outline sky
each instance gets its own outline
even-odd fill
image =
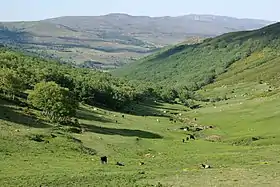
[[[161,16],[177,16],[189,14],[210,14],[235,17],[240,18],[252,18],[269,20],[274,21],[280,21],[280,13],[279,9],[280,5],[280,0],[202,0],[1,0],[0,13],[0,21],[31,21],[63,16],[91,16],[104,15],[110,13],[124,13],[132,15],[150,16],[154,17]]]

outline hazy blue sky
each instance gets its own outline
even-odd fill
[[[197,14],[210,14],[232,16],[242,18],[255,18],[266,19],[276,21],[280,20],[280,13],[279,9],[280,5],[280,0],[1,0],[0,13],[0,21],[25,20],[38,20],[52,17],[65,16],[79,16],[84,15],[88,16],[95,15],[101,15],[109,13],[126,13],[134,15],[163,16],[174,16],[188,14],[192,13]]]

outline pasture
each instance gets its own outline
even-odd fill
[[[269,97],[248,99],[232,99],[230,103],[220,102],[215,105],[209,104],[200,109],[190,110],[184,106],[158,103],[151,105],[134,104],[133,108],[134,114],[126,114],[109,111],[104,109],[81,105],[78,114],[79,126],[58,126],[45,122],[38,111],[32,111],[26,114],[25,109],[14,105],[4,100],[0,100],[0,187],[25,186],[113,186],[129,187],[136,186],[172,186],[176,187],[191,186],[280,186],[280,180],[279,171],[280,167],[280,132],[279,124],[280,114],[279,110],[280,100],[277,94]],[[185,126],[214,127],[195,132],[182,130]],[[197,139],[181,142],[188,134],[194,134]],[[103,155],[108,157],[108,164],[101,164],[100,159]],[[207,169],[201,168],[201,163],[208,164],[213,168]],[[170,120],[172,112],[180,113],[173,117],[176,122]],[[126,166],[117,166],[117,162],[122,162]],[[32,115],[38,116],[41,120],[34,119]],[[163,116],[153,116],[159,113]]]

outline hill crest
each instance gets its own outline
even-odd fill
[[[73,63],[79,66],[83,67],[107,69],[108,68],[115,68],[134,61],[144,56],[148,55],[161,48],[166,46],[185,41],[188,43],[193,43],[199,39],[216,36],[224,33],[241,30],[249,30],[262,27],[272,22],[269,21],[257,20],[246,20],[234,18],[229,18],[221,16],[197,15],[188,15],[176,17],[161,17],[133,16],[125,14],[114,13],[101,16],[71,16],[61,17],[32,22],[10,22],[0,23],[0,42],[19,47],[21,49],[37,53],[42,56],[52,57],[60,59],[65,62]]]

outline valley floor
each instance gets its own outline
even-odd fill
[[[137,105],[134,109],[138,111],[139,115],[129,115],[125,114],[123,119],[122,114],[82,105],[78,113],[80,123],[83,127],[83,133],[72,133],[75,127],[58,127],[43,121],[36,120],[25,114],[21,108],[1,100],[0,113],[0,181],[1,187],[24,186],[105,186],[176,186],[280,186],[280,136],[278,124],[280,118],[279,105],[280,98],[275,96],[261,99],[254,99],[241,101],[232,101],[231,103],[221,102],[214,106],[210,104],[203,108],[190,111],[182,106],[176,105],[156,104],[152,106]],[[200,126],[212,126],[214,127],[194,133],[197,139],[182,142],[189,132],[179,129],[192,124]],[[169,117],[158,117],[147,114],[156,112],[164,114],[164,111],[181,113],[176,123],[170,121]],[[108,164],[101,165],[100,156],[108,155]],[[207,169],[201,168],[202,163],[210,164],[213,168]],[[126,165],[122,167],[117,166],[115,162],[121,162]],[[146,117],[142,115],[146,111]],[[144,165],[138,165],[141,161]]]

